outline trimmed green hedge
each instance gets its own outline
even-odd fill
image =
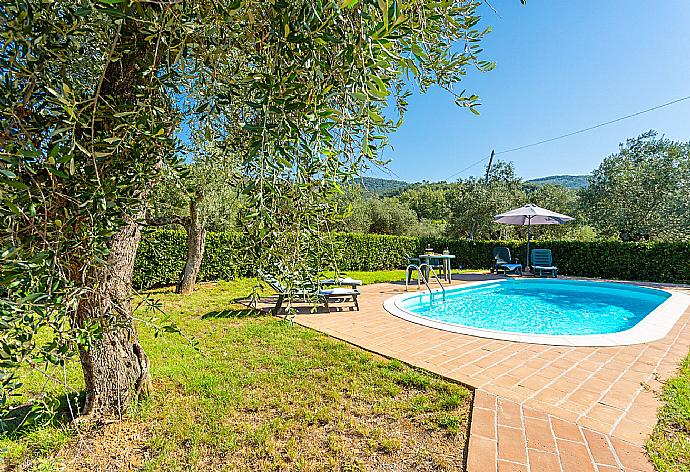
[[[136,257],[133,278],[133,285],[139,288],[147,288],[166,285],[173,285],[177,282],[186,262],[187,240],[186,233],[182,230],[157,230],[143,234]],[[252,265],[245,255],[246,242],[242,236],[235,232],[207,233],[205,250],[199,275],[199,281],[229,280],[242,276],[253,275]]]
[[[416,254],[421,242],[415,238],[384,235],[335,234],[333,247],[337,265],[341,271],[361,270],[366,271],[387,270],[406,266],[407,254]],[[136,257],[133,278],[133,285],[138,288],[145,288],[176,284],[186,262],[186,233],[182,230],[154,230],[143,235]],[[199,275],[199,281],[229,280],[242,276],[253,276],[255,264],[247,258],[244,249],[248,243],[240,234],[229,232],[207,233],[205,250]],[[330,248],[324,250],[323,260],[330,260]]]
[[[420,239],[409,237],[371,234],[339,233],[334,235],[336,250],[336,262],[338,269],[343,271],[354,270],[365,271],[388,270],[407,266],[407,255],[417,254],[420,246]]]
[[[690,243],[641,243],[610,241],[587,242],[571,241],[537,241],[531,243],[531,248],[547,248],[552,250],[554,263],[559,269],[559,274],[577,276],[638,281],[646,281],[680,283],[690,283]],[[512,256],[525,263],[527,246],[525,241],[481,241],[426,239],[436,251],[440,251],[447,248],[458,257],[465,268],[480,269],[490,268],[492,261],[492,249],[496,246],[506,246],[510,248]]]
[[[538,241],[532,243],[532,248],[548,248],[552,250],[555,264],[563,275],[657,282],[690,283],[690,243],[629,243],[614,241],[590,242],[566,241]],[[458,258],[453,266],[474,269],[487,269],[491,267],[493,246],[507,246],[524,265],[526,256],[526,241],[476,241],[429,238],[423,239],[397,236],[352,234],[334,234],[336,265],[342,271],[372,271],[406,267],[406,254],[418,255],[429,244],[438,252],[447,249]],[[135,262],[134,285],[140,288],[175,284],[184,266],[186,254],[186,236],[184,231],[158,230],[144,234]],[[224,280],[253,275],[254,262],[246,258],[244,249],[250,243],[237,233],[208,233],[206,248],[199,277],[200,281]]]

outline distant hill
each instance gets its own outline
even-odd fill
[[[414,184],[399,180],[368,177],[363,177],[360,179],[356,179],[359,184],[370,192],[379,196],[393,196],[398,194],[406,188],[423,184],[420,183]],[[577,189],[586,187],[588,183],[588,175],[554,175],[525,181],[525,183],[537,185],[550,184],[561,185],[568,188]]]
[[[553,176],[550,176],[528,180],[526,182],[534,184],[551,184],[560,185],[568,188],[577,189],[586,187],[588,184],[588,175],[557,175]]]
[[[398,193],[403,189],[411,185],[406,182],[398,180],[376,178],[372,177],[362,177],[361,179],[357,179],[360,184],[369,191],[380,196],[390,196]]]

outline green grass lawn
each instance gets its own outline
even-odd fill
[[[681,364],[677,376],[665,383],[661,397],[664,403],[658,413],[658,422],[651,436],[647,441],[646,448],[649,456],[659,471],[690,471],[690,355]]]
[[[193,335],[199,342],[200,352],[174,333],[155,339],[150,329],[140,327],[140,338],[149,356],[155,390],[150,398],[133,408],[123,420],[93,431],[77,431],[59,418],[0,436],[0,449],[6,469],[58,470],[121,469],[163,470],[462,470],[471,393],[463,387],[398,362],[381,358],[311,330],[246,309],[237,299],[250,293],[255,281],[247,279],[214,284],[202,284],[194,294],[179,297],[166,289],[154,291],[164,309],[186,334]],[[347,273],[368,283],[404,278],[404,271],[368,273]],[[27,378],[24,395],[30,396],[40,390],[43,380],[34,375]],[[80,369],[75,363],[67,368],[67,376],[79,387]],[[48,388],[49,397],[63,394],[58,385]]]

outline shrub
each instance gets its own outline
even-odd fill
[[[690,243],[642,243],[611,241],[584,242],[580,241],[534,241],[531,248],[548,248],[552,250],[555,264],[563,275],[657,282],[686,283],[690,281]],[[404,268],[407,263],[406,254],[418,255],[429,245],[439,252],[448,248],[457,258],[453,265],[471,269],[489,269],[492,263],[492,249],[496,246],[507,246],[522,264],[526,263],[526,241],[475,241],[440,238],[419,238],[370,234],[336,233],[332,235],[333,248],[324,248],[323,261],[331,261],[333,253],[335,266],[342,271],[371,271]],[[175,284],[184,266],[186,254],[186,236],[184,231],[156,230],[145,234],[140,245],[135,263],[134,284],[140,288]],[[228,280],[238,277],[254,275],[255,262],[246,258],[244,249],[250,242],[242,235],[230,232],[220,232],[207,234],[206,248],[199,276],[199,281]]]
[[[139,288],[146,288],[163,285],[168,285],[176,283],[180,273],[184,267],[186,258],[186,233],[182,230],[157,230],[150,232],[144,233],[136,254],[133,278],[133,285]]]
[[[419,253],[420,240],[412,237],[369,234],[338,233],[332,236],[336,247],[335,256],[335,262],[339,270],[346,271],[356,270],[365,271],[388,270],[407,266],[407,254],[411,255]]]
[[[139,288],[146,288],[176,284],[186,263],[187,239],[186,233],[182,230],[154,230],[143,235],[136,257],[133,278],[133,285]],[[240,276],[248,276],[253,275],[253,264],[246,258],[244,249],[247,243],[241,234],[230,232],[219,232],[217,233],[207,233],[205,250],[198,278],[199,281],[230,280]]]
[[[531,248],[551,248],[555,265],[559,267],[559,274],[577,276],[627,280],[678,283],[688,283],[690,279],[690,243],[598,241],[594,242],[572,241],[532,241]],[[518,258],[522,264],[526,263],[526,241],[476,241],[441,239],[423,239],[439,252],[447,248],[457,256],[463,267],[474,269],[486,269],[492,266],[492,249],[496,246],[505,246],[510,248],[512,256]]]

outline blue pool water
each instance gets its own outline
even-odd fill
[[[585,335],[614,333],[631,328],[671,296],[664,291],[624,284],[546,279],[512,279],[475,286],[447,289],[445,302],[440,293],[434,294],[434,301],[430,304],[429,293],[413,295],[398,302],[398,306],[411,313],[428,319],[470,327],[518,333],[557,335]]]

